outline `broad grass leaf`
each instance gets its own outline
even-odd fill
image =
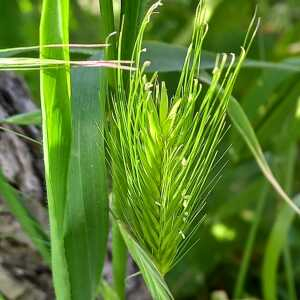
[[[99,283],[106,252],[106,244],[108,232],[108,200],[106,187],[107,181],[106,176],[104,142],[104,126],[105,106],[99,93],[100,77],[104,72],[98,68],[81,68],[72,70],[71,74],[72,84],[72,136],[68,189],[65,217],[65,250],[68,266],[72,295],[72,299],[94,299],[96,295],[96,290]],[[90,59],[102,59],[99,55]]]
[[[174,299],[166,283],[160,274],[157,268],[153,262],[151,258],[145,251],[134,239],[129,233],[125,227],[122,223],[118,223],[121,232],[128,249],[135,262],[137,263],[147,286],[154,300],[163,300]]]
[[[145,70],[148,72],[181,72],[187,52],[187,48],[166,43],[153,41],[146,41],[143,45],[147,50],[142,56],[142,61],[150,61],[151,65]],[[243,64],[243,68],[271,69],[274,71],[286,71],[296,73],[300,73],[300,59],[294,58],[296,59],[284,60],[281,62],[271,62],[246,59]],[[201,70],[212,70],[215,65],[216,54],[212,52],[202,51]]]
[[[187,53],[187,48],[161,42],[151,41],[147,41],[142,45],[148,50],[142,54],[142,61],[149,61],[151,62],[150,66],[146,68],[146,72],[181,72],[184,64]],[[215,65],[215,61],[216,55],[209,53],[205,51],[202,51],[201,69],[213,69]]]
[[[15,190],[8,182],[0,169],[0,194],[7,205],[10,211],[15,217],[21,226],[24,231],[32,241],[37,250],[39,251],[43,258],[46,263],[50,264],[50,244],[48,235],[44,231],[41,224],[34,218],[23,203],[25,201],[18,191]]]

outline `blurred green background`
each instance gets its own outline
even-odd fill
[[[300,299],[300,227],[299,216],[295,216],[269,187],[249,152],[234,130],[230,129],[221,147],[224,151],[231,146],[220,163],[229,162],[222,171],[218,183],[208,198],[208,216],[198,235],[199,241],[167,278],[176,299],[210,299],[214,291],[223,290],[231,300],[237,293],[238,279],[245,275],[245,282],[241,299],[284,299],[293,300]],[[256,7],[263,21],[248,58],[269,62],[284,62],[295,67],[298,71],[292,72],[278,68],[243,68],[233,95],[239,100],[246,112],[254,128],[272,168],[283,186],[292,197],[300,191],[299,155],[300,85],[300,0],[294,0],[207,0],[209,24],[209,30],[204,46],[205,50],[213,52],[238,52],[243,41],[246,31]],[[0,0],[0,48],[37,45],[41,0]],[[154,40],[186,46],[190,40],[194,15],[198,0],[165,0],[159,14],[153,17],[146,35],[146,40]],[[98,43],[104,40],[100,24],[98,0],[71,0],[70,41],[78,43]],[[37,72],[21,73],[25,78],[36,101],[39,102],[39,78]],[[176,85],[176,73],[162,74],[169,86]],[[250,260],[249,268],[241,269],[246,244]],[[277,298],[267,296],[275,287]],[[215,294],[216,299],[226,299],[225,294]],[[120,6],[119,1],[115,1],[116,16]],[[250,248],[251,240],[255,245]]]

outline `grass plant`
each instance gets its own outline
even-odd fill
[[[251,153],[262,173],[281,199],[285,200],[274,224],[266,247],[261,279],[265,299],[274,300],[278,294],[276,287],[280,256],[283,252],[289,297],[297,299],[291,252],[286,237],[296,216],[300,213],[298,196],[292,198],[284,191],[291,193],[296,159],[297,126],[291,127],[292,152],[287,154],[289,167],[286,180],[281,180],[284,190],[274,175],[259,141],[274,132],[274,127],[284,115],[286,109],[296,110],[294,103],[299,94],[297,85],[289,94],[286,101],[279,101],[269,119],[257,122],[264,125],[259,130],[251,124],[256,112],[252,104],[250,112],[243,110],[250,103],[239,103],[231,94],[242,67],[264,69],[266,73],[280,71],[280,76],[274,79],[265,93],[273,99],[277,97],[277,85],[291,77],[295,79],[300,70],[298,64],[287,61],[275,63],[245,59],[258,29],[259,19],[254,15],[239,54],[213,54],[202,50],[208,30],[206,3],[201,0],[196,10],[190,46],[186,49],[167,44],[149,42],[144,49],[144,32],[163,2],[158,1],[145,13],[148,1],[121,1],[120,28],[116,28],[113,0],[100,0],[102,26],[106,43],[85,45],[69,43],[69,18],[71,1],[67,0],[43,0],[40,30],[40,45],[0,50],[0,70],[40,70],[41,111],[13,116],[0,121],[0,130],[10,131],[8,124],[30,125],[42,123],[45,171],[50,229],[49,236],[22,203],[23,199],[0,172],[0,191],[12,212],[52,270],[55,293],[58,300],[95,300],[101,294],[105,300],[126,299],[126,276],[127,250],[136,262],[154,300],[175,299],[164,278],[194,246],[208,247],[205,240],[199,240],[199,229],[206,216],[206,203],[214,187],[219,187],[218,180],[221,174],[229,175],[220,165],[224,155],[222,148],[230,120],[236,130],[231,139],[239,166],[234,169],[242,178],[243,151],[248,154],[247,160],[251,160]],[[253,248],[261,225],[270,190],[265,183],[251,186],[261,190],[254,195],[260,195],[246,245],[234,292],[236,298],[242,297],[247,289],[245,278],[251,262]],[[111,285],[101,277],[105,257],[109,227],[108,174],[112,175],[112,202],[110,208],[112,224],[113,279]],[[245,204],[226,204],[225,214],[241,213]],[[159,79],[167,72],[179,72],[179,79],[171,82]],[[87,51],[94,54],[87,59],[76,60],[72,56],[75,49],[77,54],[86,55]],[[30,52],[38,52],[40,57],[22,57]],[[203,228],[211,226],[212,217]],[[271,97],[271,91],[276,91],[276,97]],[[259,87],[255,94],[263,94]],[[297,114],[292,117],[298,122]]]
[[[204,4],[201,0],[196,12],[192,42],[189,47],[175,96],[169,96],[165,83],[159,81],[156,73],[149,79],[145,74],[148,62],[130,74],[128,95],[124,90],[124,71],[118,69],[116,98],[113,102],[113,118],[109,146],[113,168],[114,193],[116,194],[115,215],[123,223],[138,242],[154,260],[161,275],[165,275],[185,253],[187,249],[193,242],[193,236],[201,223],[205,214],[205,199],[211,188],[209,180],[209,176],[216,162],[218,152],[217,147],[224,133],[226,112],[232,90],[247,49],[243,49],[235,65],[235,54],[223,54],[217,57],[210,86],[207,91],[204,91],[198,78],[202,46],[208,28],[205,22],[205,12]],[[142,48],[143,33],[152,14],[161,3],[159,1],[149,10],[141,27],[133,53],[132,59],[138,66],[141,60]],[[224,92],[220,93],[219,85]]]

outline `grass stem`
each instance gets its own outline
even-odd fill
[[[113,220],[112,237],[112,253],[113,257],[112,261],[113,285],[118,296],[120,300],[124,300],[125,298],[126,292],[125,288],[126,278],[127,253],[127,249],[117,223]]]
[[[254,219],[252,224],[250,230],[246,244],[246,246],[244,250],[243,257],[237,280],[235,286],[234,290],[233,299],[237,299],[241,298],[244,290],[245,282],[246,278],[253,249],[255,241],[262,215],[264,209],[267,196],[268,189],[268,185],[265,183],[262,188],[258,201],[257,205]]]

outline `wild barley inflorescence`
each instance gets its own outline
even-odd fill
[[[200,61],[202,44],[208,28],[205,22],[205,8],[202,0],[196,11],[193,34],[176,92],[171,98],[164,82],[159,83],[157,73],[148,78],[145,74],[146,63],[135,71],[130,71],[127,93],[124,84],[124,71],[119,70],[117,76],[117,90],[114,105],[109,145],[112,162],[115,200],[115,215],[128,229],[134,237],[153,259],[162,276],[167,273],[192,243],[193,236],[205,214],[204,210],[209,176],[216,161],[218,144],[224,133],[226,110],[233,86],[246,52],[243,47],[237,63],[233,54],[222,54],[217,57],[210,85],[205,91],[199,80]],[[150,9],[141,27],[134,50],[133,59],[139,67],[142,50],[143,33],[151,15],[160,2]]]

